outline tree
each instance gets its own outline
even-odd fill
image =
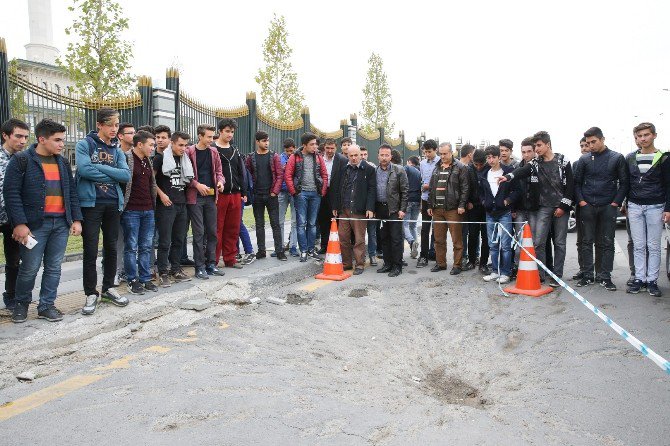
[[[72,12],[78,10],[81,14],[65,31],[68,36],[75,36],[75,41],[69,44],[64,59],[58,59],[57,64],[66,70],[75,85],[76,92],[86,98],[103,99],[127,94],[135,81],[127,70],[132,58],[132,48],[129,42],[121,39],[121,33],[129,28],[128,19],[124,17],[122,7],[114,0],[73,0],[73,4],[67,9]]]
[[[366,83],[363,90],[364,98],[362,102],[362,106],[361,119],[363,124],[361,129],[369,133],[376,131],[379,128],[384,128],[386,134],[392,133],[394,128],[395,123],[389,123],[392,105],[392,99],[387,82],[387,77],[384,71],[382,58],[373,52],[368,61],[369,66],[367,73]]]
[[[290,57],[293,51],[287,41],[288,34],[284,17],[275,15],[270,25],[269,33],[263,44],[263,55],[265,68],[259,69],[258,74],[255,78],[260,87],[260,108],[263,113],[282,122],[292,122],[298,119],[304,103],[304,97],[299,88],[298,79],[290,61]]]

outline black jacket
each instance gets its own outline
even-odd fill
[[[510,173],[505,175],[509,180],[515,179],[521,181],[526,178],[531,179],[526,185],[528,189],[525,197],[528,201],[521,206],[526,210],[533,211],[538,210],[540,197],[540,187],[539,166],[543,161],[542,157],[537,157]],[[574,201],[574,181],[573,174],[570,162],[561,153],[555,153],[554,157],[557,161],[560,171],[560,176],[563,188],[563,196],[558,207],[564,211],[569,213]],[[514,208],[518,210],[518,203]]]
[[[453,160],[450,167],[450,171],[447,179],[448,183],[444,205],[444,210],[454,210],[458,208],[465,209],[469,195],[469,176],[467,167],[459,161]],[[429,185],[429,192],[428,203],[430,208],[436,208],[436,196],[437,186],[440,174],[442,162],[438,161],[432,174]]]
[[[341,180],[346,168],[348,161],[347,157],[340,153],[336,153],[334,156],[333,163],[329,179],[330,182],[328,191],[327,196],[331,203],[334,199],[335,191],[338,190]]]
[[[421,188],[422,190],[421,174],[418,167],[410,166],[406,166],[404,167],[408,180],[408,202],[415,202],[417,203],[421,201]]]
[[[478,178],[479,201],[487,213],[496,216],[500,216],[512,211],[512,204],[517,200],[519,191],[515,181],[511,180],[499,184],[499,188],[494,198],[487,176],[491,167],[487,165],[482,171],[477,172]],[[515,169],[511,166],[501,165],[504,176],[508,176]]]
[[[239,193],[243,196],[247,196],[247,185],[244,176],[244,160],[237,147],[231,145],[232,155],[230,158],[224,155],[224,148],[222,148],[213,143],[213,147],[217,148],[221,161],[222,169],[222,173],[224,177],[224,194]]]
[[[584,201],[594,206],[601,206],[613,203],[621,205],[629,190],[629,179],[628,168],[623,155],[606,148],[603,152],[597,153],[588,153],[580,156],[578,169],[575,174],[575,198],[577,203]]]
[[[360,162],[359,171],[356,177],[351,195],[353,203],[349,208],[353,214],[364,214],[368,211],[374,212],[376,200],[376,169],[364,160]],[[334,194],[331,203],[332,210],[343,211],[342,201],[343,191],[346,183],[345,178],[348,165],[345,168]]]
[[[390,170],[386,187],[386,201],[388,205],[388,210],[391,215],[400,211],[405,212],[407,211],[408,194],[408,179],[405,170],[402,166],[394,164],[390,164],[389,167]]]
[[[669,153],[656,152],[651,168],[643,175],[639,169],[636,157],[640,150],[627,154],[626,159],[630,181],[630,186],[628,194],[628,201],[640,205],[664,204],[664,212],[670,212],[670,161],[668,161]]]

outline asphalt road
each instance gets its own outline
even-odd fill
[[[223,288],[193,282],[174,292],[175,297],[201,290],[214,304],[200,313],[170,307],[168,295],[160,293],[123,309],[104,306],[93,319],[70,314],[58,329],[40,320],[30,329],[4,324],[6,346],[0,354],[0,407],[1,444],[285,444],[406,445],[410,444],[545,445],[668,445],[668,409],[670,405],[670,377],[630,346],[567,292],[555,292],[541,298],[504,297],[495,285],[483,282],[479,273],[471,270],[456,277],[414,268],[414,261],[399,278],[391,279],[370,269],[343,282],[316,282],[303,269],[319,270],[317,266],[266,259],[222,279]],[[653,298],[646,294],[627,295],[623,290],[628,274],[626,258],[618,248],[614,280],[620,290],[611,294],[598,285],[587,288],[582,295],[661,355],[670,358],[670,284],[664,275],[659,282],[667,297]],[[575,271],[574,235],[569,235],[566,277]],[[32,382],[18,382],[14,376],[24,370],[38,374]],[[269,304],[267,297],[288,298],[286,305]],[[247,297],[261,297],[260,304],[245,304]],[[625,231],[616,232],[625,243]]]

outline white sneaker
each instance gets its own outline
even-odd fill
[[[501,277],[501,276],[496,273],[492,273],[488,275],[483,277],[483,280],[487,282],[493,281]],[[509,278],[508,279],[509,281]]]
[[[86,299],[85,304],[81,311],[83,315],[92,315],[95,311],[96,310],[99,299],[98,295],[94,294],[87,296]]]
[[[500,284],[505,284],[510,282],[510,277],[505,275],[501,275],[498,279],[497,282]]]

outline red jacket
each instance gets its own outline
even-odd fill
[[[272,184],[270,189],[270,193],[277,195],[280,193],[281,187],[284,180],[284,169],[281,163],[280,157],[277,153],[270,151],[270,165],[272,177]],[[257,181],[256,170],[256,157],[255,159],[256,151],[246,156],[245,165],[251,175],[255,185]]]
[[[194,177],[190,182],[186,190],[186,196],[187,204],[196,204],[197,195],[200,195],[195,186],[201,183],[197,182],[198,177],[196,155],[196,145],[190,145],[185,151],[189,158],[193,167]],[[218,199],[219,191],[216,186],[219,182],[223,184],[225,180],[222,173],[222,169],[221,160],[217,150],[213,147],[209,147],[205,150],[209,150],[212,158],[212,167],[213,181],[215,193],[215,203]]]
[[[284,178],[288,190],[291,195],[295,195],[302,190],[302,182],[304,173],[304,158],[302,152],[302,148],[293,154],[289,159],[285,167]],[[326,195],[328,188],[328,174],[326,166],[322,156],[316,151],[315,156],[314,172],[309,173],[314,175],[317,191],[322,196]]]

